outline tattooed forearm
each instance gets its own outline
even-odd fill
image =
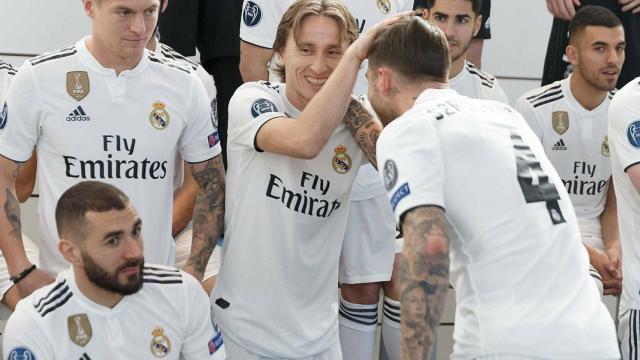
[[[436,340],[436,332],[445,302],[448,286],[449,263],[447,229],[447,225],[443,210],[436,207],[428,206],[414,209],[407,212],[403,220],[404,246],[403,252],[400,257],[399,270],[401,301],[401,359],[429,359],[432,347]]]
[[[224,168],[222,164],[221,155],[206,162],[192,165],[192,174],[197,183],[199,188],[195,203],[193,221],[193,236],[191,252],[186,267],[191,268],[202,278],[209,259],[223,228],[224,218],[224,195],[225,187]]]
[[[5,191],[5,200],[4,207],[5,215],[10,224],[12,229],[10,233],[12,235],[20,237],[21,231],[20,208],[19,203],[15,195],[8,187]]]
[[[344,119],[346,125],[354,137],[360,148],[374,167],[377,167],[376,152],[376,141],[382,129],[381,123],[371,114],[364,107],[359,101],[352,99]]]

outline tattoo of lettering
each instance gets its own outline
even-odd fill
[[[429,359],[432,347],[436,340],[436,333],[444,306],[448,287],[449,261],[447,231],[447,223],[442,209],[436,207],[429,206],[415,208],[406,213],[403,221],[404,245],[403,253],[400,257],[399,272],[401,299],[401,359]]]
[[[13,178],[17,178],[19,174],[21,169],[24,165],[24,162],[16,162],[18,161],[14,162],[16,165],[16,167],[12,174]]]
[[[224,169],[220,155],[213,159],[206,162],[192,165],[192,174],[199,187],[194,209],[193,224],[193,236],[191,253],[186,265],[186,267],[191,267],[202,277],[212,252],[223,229],[224,219],[224,194],[225,188]]]
[[[11,235],[18,236],[20,239],[21,231],[20,208],[19,203],[16,197],[12,191],[8,187],[5,191],[6,200],[5,201],[4,208],[7,219],[11,225],[12,229],[10,233]]]
[[[352,99],[347,110],[344,120],[346,125],[361,149],[371,163],[375,167],[377,166],[376,151],[376,141],[381,131],[382,127],[378,120],[371,114],[367,110],[359,101]]]

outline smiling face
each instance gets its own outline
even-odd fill
[[[322,87],[339,62],[348,45],[346,41],[342,40],[340,29],[336,20],[330,17],[321,15],[308,15],[302,21],[297,34],[290,32],[285,45],[279,55],[281,64],[284,68],[286,75],[286,94],[290,102],[299,110],[303,110],[311,99]]]
[[[578,76],[584,79],[586,83],[598,90],[603,91],[613,90],[616,86],[620,71],[625,59],[625,37],[623,28],[620,26],[610,28],[603,26],[587,26],[573,39],[571,44],[567,47],[567,54],[570,61],[574,67],[574,76]]]
[[[482,18],[474,13],[472,1],[466,0],[436,0],[433,5],[429,10],[429,14],[428,21],[442,30],[446,36],[448,42],[451,59],[453,63],[459,59],[464,58],[474,36],[480,28]]]

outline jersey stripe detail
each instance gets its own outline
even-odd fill
[[[189,69],[178,65],[178,63],[172,63],[162,60],[151,55],[149,55],[148,58],[150,61],[164,65],[173,68],[180,70],[188,74],[190,73]]]
[[[494,85],[495,78],[490,76],[487,74],[474,69],[475,68],[468,68],[469,73],[473,74],[480,78],[481,79],[481,83],[486,86],[492,88]]]
[[[351,321],[362,325],[369,326],[376,325],[377,323],[377,314],[371,315],[351,315],[345,311],[344,312],[343,307],[341,303],[339,311],[339,315],[346,319]],[[369,320],[365,320],[365,319],[369,319]]]
[[[72,48],[59,51],[41,56],[42,57],[37,57],[30,60],[31,65],[34,66],[38,65],[42,63],[66,57],[73,55],[77,53],[77,51],[74,46]]]
[[[145,266],[143,272],[143,282],[147,283],[170,284],[177,284],[182,283],[182,274],[179,269],[171,268],[165,268],[150,266]]]
[[[385,299],[383,303],[383,316],[390,320],[397,323],[400,323],[400,307],[394,305],[390,303]]]
[[[83,353],[79,360],[91,360],[91,359],[88,355],[87,353]]]
[[[8,74],[13,75],[15,75],[17,71],[16,70],[12,65],[7,63],[0,60],[0,70],[7,70]]]
[[[635,359],[637,356],[637,334],[638,336],[637,327],[637,316],[638,310],[632,309],[630,312],[628,328],[629,333],[628,336],[629,342],[628,340],[629,352],[629,359]]]
[[[179,53],[172,48],[165,44],[160,44],[160,50],[161,54],[168,58],[178,61],[181,61],[189,64],[193,69],[193,70],[197,70],[198,64],[192,61],[183,55]]]
[[[72,291],[71,293],[70,291],[67,296],[54,306],[49,308],[41,314],[42,316],[43,317],[47,315],[49,313],[60,307],[66,303],[73,295]]]
[[[528,97],[526,99],[530,101],[534,101],[537,100],[538,97],[543,95],[549,92],[552,92],[556,90],[560,90],[561,88],[561,84],[557,84],[546,89],[541,92]]]
[[[35,309],[37,310],[37,311],[42,314],[42,313],[47,306],[53,303],[57,300],[62,297],[70,291],[69,287],[70,286],[66,285],[65,286],[51,296],[47,298],[48,299]]]
[[[551,98],[545,101],[540,102],[533,104],[534,109],[535,108],[549,103],[554,102],[563,98],[565,96],[561,95],[560,96],[553,98]]]
[[[37,302],[34,306],[36,309],[39,308],[43,301],[50,297],[54,292],[58,291],[61,287],[66,285],[66,279],[64,279],[64,280],[60,282],[46,295]]]
[[[148,283],[167,284],[181,284],[182,282],[182,280],[172,280],[166,279],[168,280],[163,280],[149,279],[145,278],[143,281],[144,283]]]

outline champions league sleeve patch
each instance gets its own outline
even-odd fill
[[[215,352],[219,349],[220,349],[223,344],[223,340],[221,336],[221,332],[219,332],[209,341],[208,346],[210,354],[216,353]]]
[[[404,183],[392,196],[390,200],[393,211],[395,211],[396,208],[398,204],[402,199],[411,194],[411,192],[408,183]]]
[[[383,170],[383,174],[384,184],[387,191],[391,190],[395,186],[397,182],[398,176],[397,166],[393,160],[389,159],[384,163]]]
[[[0,130],[4,130],[7,124],[8,120],[8,107],[6,102],[5,102],[1,112],[0,115]]]
[[[247,1],[244,9],[242,14],[242,18],[245,25],[249,27],[253,27],[257,25],[261,22],[262,16],[262,11],[260,7],[255,2],[251,1]],[[272,1],[274,0],[267,0]]]
[[[262,98],[257,100],[251,105],[251,113],[254,119],[255,118],[256,118],[262,114],[267,113],[273,112],[277,112],[278,111],[275,105],[271,101]]]
[[[217,131],[214,131],[212,134],[208,135],[208,140],[209,148],[213,148],[219,141],[219,135]]]
[[[8,355],[7,360],[36,360],[35,356],[31,350],[25,347],[17,347],[12,350]]]
[[[637,120],[632,123],[629,126],[627,130],[627,135],[629,143],[636,149],[640,149],[640,120]],[[0,125],[0,129],[2,128]]]

